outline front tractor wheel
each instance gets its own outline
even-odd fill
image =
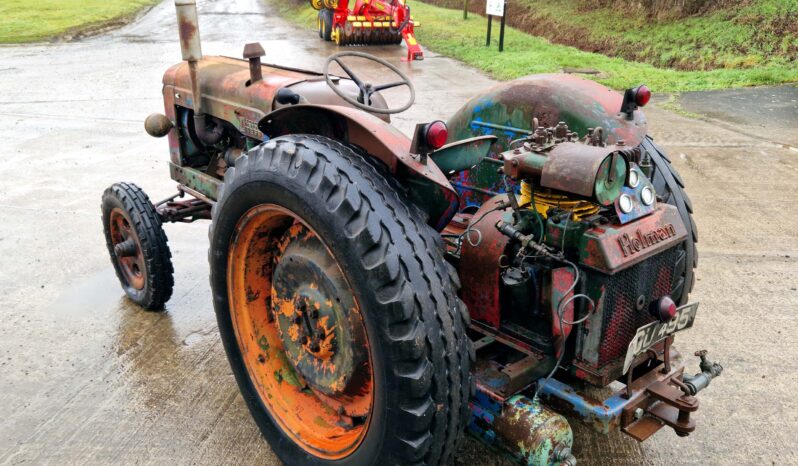
[[[399,187],[355,151],[335,141],[313,136],[279,137],[252,150],[228,170],[218,203],[214,207],[210,249],[211,281],[220,333],[238,385],[259,428],[284,464],[324,465],[403,464],[413,463],[445,464],[469,416],[471,342],[465,334],[467,312],[457,296],[457,279],[443,258],[440,241]]]
[[[131,183],[115,183],[103,193],[101,208],[106,242],[114,268],[124,291],[130,299],[147,310],[162,310],[173,292],[173,269],[170,252],[160,218],[155,208],[143,190]]]

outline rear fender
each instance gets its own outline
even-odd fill
[[[451,176],[458,172],[469,169],[473,167],[489,155],[491,146],[498,138],[492,135],[471,138],[449,143],[434,151],[430,156],[441,170],[445,173]]]
[[[290,134],[310,134],[328,137],[361,148],[371,156],[382,162],[393,175],[397,177],[402,184],[409,188],[409,194],[429,215],[428,223],[440,231],[456,212],[459,201],[456,192],[440,168],[429,157],[425,163],[410,153],[411,140],[398,130],[378,117],[363,111],[342,106],[301,104],[278,109],[268,114],[261,119],[258,125],[259,129],[268,139]]]

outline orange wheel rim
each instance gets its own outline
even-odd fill
[[[144,288],[146,280],[146,270],[145,263],[139,240],[128,218],[120,208],[115,208],[110,212],[109,223],[110,234],[115,256],[118,264],[127,286],[140,290]]]
[[[231,318],[237,341],[248,375],[262,402],[282,431],[304,450],[317,457],[332,460],[346,457],[358,448],[368,429],[373,402],[374,381],[367,335],[359,305],[337,261],[315,232],[293,212],[275,205],[261,205],[251,209],[239,220],[228,254],[227,280]]]

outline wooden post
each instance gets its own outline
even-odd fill
[[[464,0],[463,17],[464,21],[468,19],[468,0]]]

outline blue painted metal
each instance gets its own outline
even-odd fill
[[[559,412],[566,411],[590,425],[599,432],[606,434],[613,430],[617,430],[620,425],[623,409],[629,402],[620,392],[601,402],[586,398],[578,393],[570,386],[552,378],[543,387],[539,395],[544,403],[554,406]]]

